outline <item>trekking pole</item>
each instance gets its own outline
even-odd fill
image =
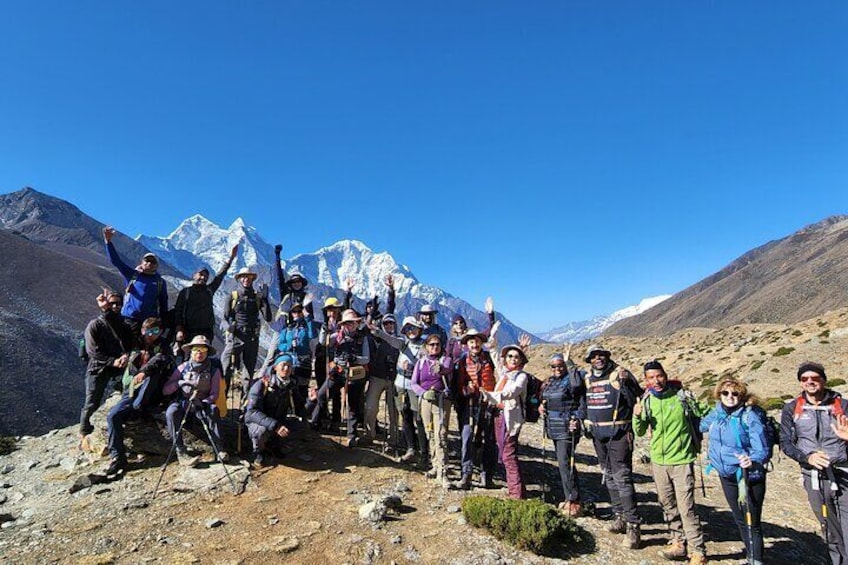
[[[211,433],[209,426],[206,421],[206,417],[212,417],[205,412],[205,408],[202,407],[198,409],[203,411],[203,415],[199,418],[212,447],[215,459],[221,463],[225,471],[225,473],[231,485],[234,495],[238,495],[237,489],[234,480],[233,480],[225,463],[220,458],[220,453]]]
[[[816,475],[816,480],[818,484],[821,502],[821,525],[823,537],[829,552],[830,548],[828,525],[828,513],[826,500],[819,470],[814,469],[813,471]]]
[[[745,497],[746,515],[745,513],[748,537],[748,546],[747,557],[749,565],[753,565],[754,561],[754,552],[753,545],[754,541],[753,537],[752,516],[751,506],[750,485],[748,478],[748,470],[746,467],[743,471],[743,483],[745,490]]]
[[[152,495],[151,500],[155,498],[167,467],[173,455],[176,448],[176,436],[180,434],[185,424],[189,412],[187,404],[186,406],[184,414],[178,427],[175,432],[174,437],[172,437],[172,445],[167,456],[164,464],[163,465]]]
[[[547,489],[548,487],[546,478],[544,475],[547,470],[546,466],[547,462],[547,440],[548,436],[547,429],[547,423],[548,421],[547,410],[543,416],[542,450],[543,454],[542,459],[543,467],[541,477],[542,485],[542,502],[546,502],[547,496]]]
[[[577,428],[575,424],[574,429],[570,431],[571,439],[571,443],[570,464],[569,464],[571,481],[573,484],[574,480],[574,475],[576,468],[575,454],[576,450],[577,436]],[[576,421],[576,416],[572,413],[570,417],[569,423],[569,427],[571,427],[571,423]]]

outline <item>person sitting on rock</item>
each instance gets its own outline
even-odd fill
[[[167,396],[178,393],[175,399],[166,410],[166,420],[169,433],[173,440],[180,465],[194,467],[201,460],[198,456],[190,457],[184,444],[181,423],[185,422],[189,413],[193,414],[209,431],[214,450],[222,445],[217,423],[218,417],[218,410],[215,403],[222,383],[222,370],[208,357],[216,353],[206,336],[197,336],[189,343],[182,346],[184,352],[190,354],[190,359],[177,367],[163,389],[163,394]],[[225,463],[229,458],[226,451],[219,451],[219,459]]]
[[[293,388],[293,357],[289,354],[282,354],[277,357],[269,371],[252,385],[247,399],[245,419],[253,450],[253,463],[258,466],[268,465],[270,458],[269,446],[289,436],[291,430],[285,423],[291,402],[291,392]]]
[[[111,460],[106,475],[111,476],[123,473],[127,467],[126,452],[123,429],[125,422],[141,414],[146,410],[155,408],[161,403],[163,383],[172,375],[175,365],[171,349],[162,337],[162,324],[158,318],[148,318],[141,325],[143,344],[141,349],[132,353],[124,378],[122,398],[112,407],[107,416],[107,428],[108,444]]]

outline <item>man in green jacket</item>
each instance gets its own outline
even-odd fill
[[[633,426],[636,436],[642,436],[651,428],[651,453],[652,468],[659,500],[672,535],[667,548],[659,552],[662,557],[672,560],[686,558],[688,543],[690,565],[701,565],[706,563],[706,548],[700,522],[695,509],[695,485],[694,462],[697,457],[699,448],[696,438],[697,426],[695,419],[706,415],[710,409],[709,405],[698,401],[676,381],[670,382],[662,365],[654,360],[644,365],[644,374],[648,387],[642,399],[633,409]]]

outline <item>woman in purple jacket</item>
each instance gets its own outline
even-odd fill
[[[428,437],[433,466],[426,477],[438,479],[444,488],[449,488],[449,481],[446,475],[446,460],[447,410],[450,405],[448,379],[452,372],[452,360],[443,353],[441,340],[438,334],[431,334],[425,341],[424,353],[414,366],[411,384],[412,390],[420,397],[420,413]]]

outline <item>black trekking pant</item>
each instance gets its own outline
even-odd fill
[[[603,472],[612,508],[616,514],[622,514],[627,522],[631,524],[639,524],[640,520],[638,516],[635,495],[635,490],[632,473],[633,433],[630,429],[611,438],[598,439],[593,437],[594,446]]]
[[[578,473],[575,463],[572,473],[571,458],[573,453],[576,448],[576,442],[572,442],[572,439],[570,437],[563,439],[552,439],[554,446],[564,494],[564,500],[568,502],[576,502],[580,500]],[[579,438],[579,434],[575,433],[575,438]]]
[[[356,437],[356,430],[358,425],[364,425],[364,395],[367,379],[363,378],[355,381],[349,381],[347,385],[347,437],[352,438]]]
[[[761,521],[762,510],[766,488],[765,476],[760,482],[749,482],[747,486],[748,499],[751,505],[750,509],[752,525],[750,535],[746,523],[745,508],[739,504],[738,498],[739,490],[737,480],[735,476],[729,477],[720,477],[721,484],[724,494],[729,505],[741,537],[746,547],[746,555],[752,555],[754,562],[763,563],[763,537]],[[751,554],[751,542],[753,540],[753,553]]]
[[[331,377],[326,379],[317,391],[317,399],[314,401],[307,400],[305,403],[306,414],[311,424],[316,425],[320,424],[322,416],[328,413],[327,407],[331,401],[333,408],[331,422],[338,423],[341,421],[341,393],[344,383],[344,379],[340,376]]]
[[[490,480],[496,468],[498,452],[494,433],[493,418],[486,407],[472,406],[468,398],[459,398],[456,404],[456,411],[462,443],[460,456],[462,476],[469,476],[473,473],[474,453],[478,448],[481,452],[480,456],[481,472]],[[479,434],[481,445],[475,445],[475,431]]]
[[[252,382],[259,350],[259,339],[258,330],[248,329],[246,330],[235,330],[226,337],[225,347],[221,355],[223,374],[228,392],[234,372],[243,366],[248,374],[243,385],[243,396],[247,397]]]
[[[87,374],[85,380],[85,397],[80,416],[80,425],[79,430],[81,435],[87,435],[95,431],[89,419],[102,403],[104,395],[109,384],[114,379],[118,379],[122,374],[122,370],[111,367],[107,367],[97,375]]]
[[[848,556],[846,552],[845,538],[848,533],[848,474],[834,469],[833,474],[837,488],[837,490],[832,490],[831,486],[832,482],[827,476],[827,471],[819,471],[819,487],[817,491],[813,489],[812,471],[802,470],[803,482],[810,505],[818,521],[822,523],[822,508],[823,502],[827,507],[827,539],[828,551],[833,565],[845,565],[848,561]]]

